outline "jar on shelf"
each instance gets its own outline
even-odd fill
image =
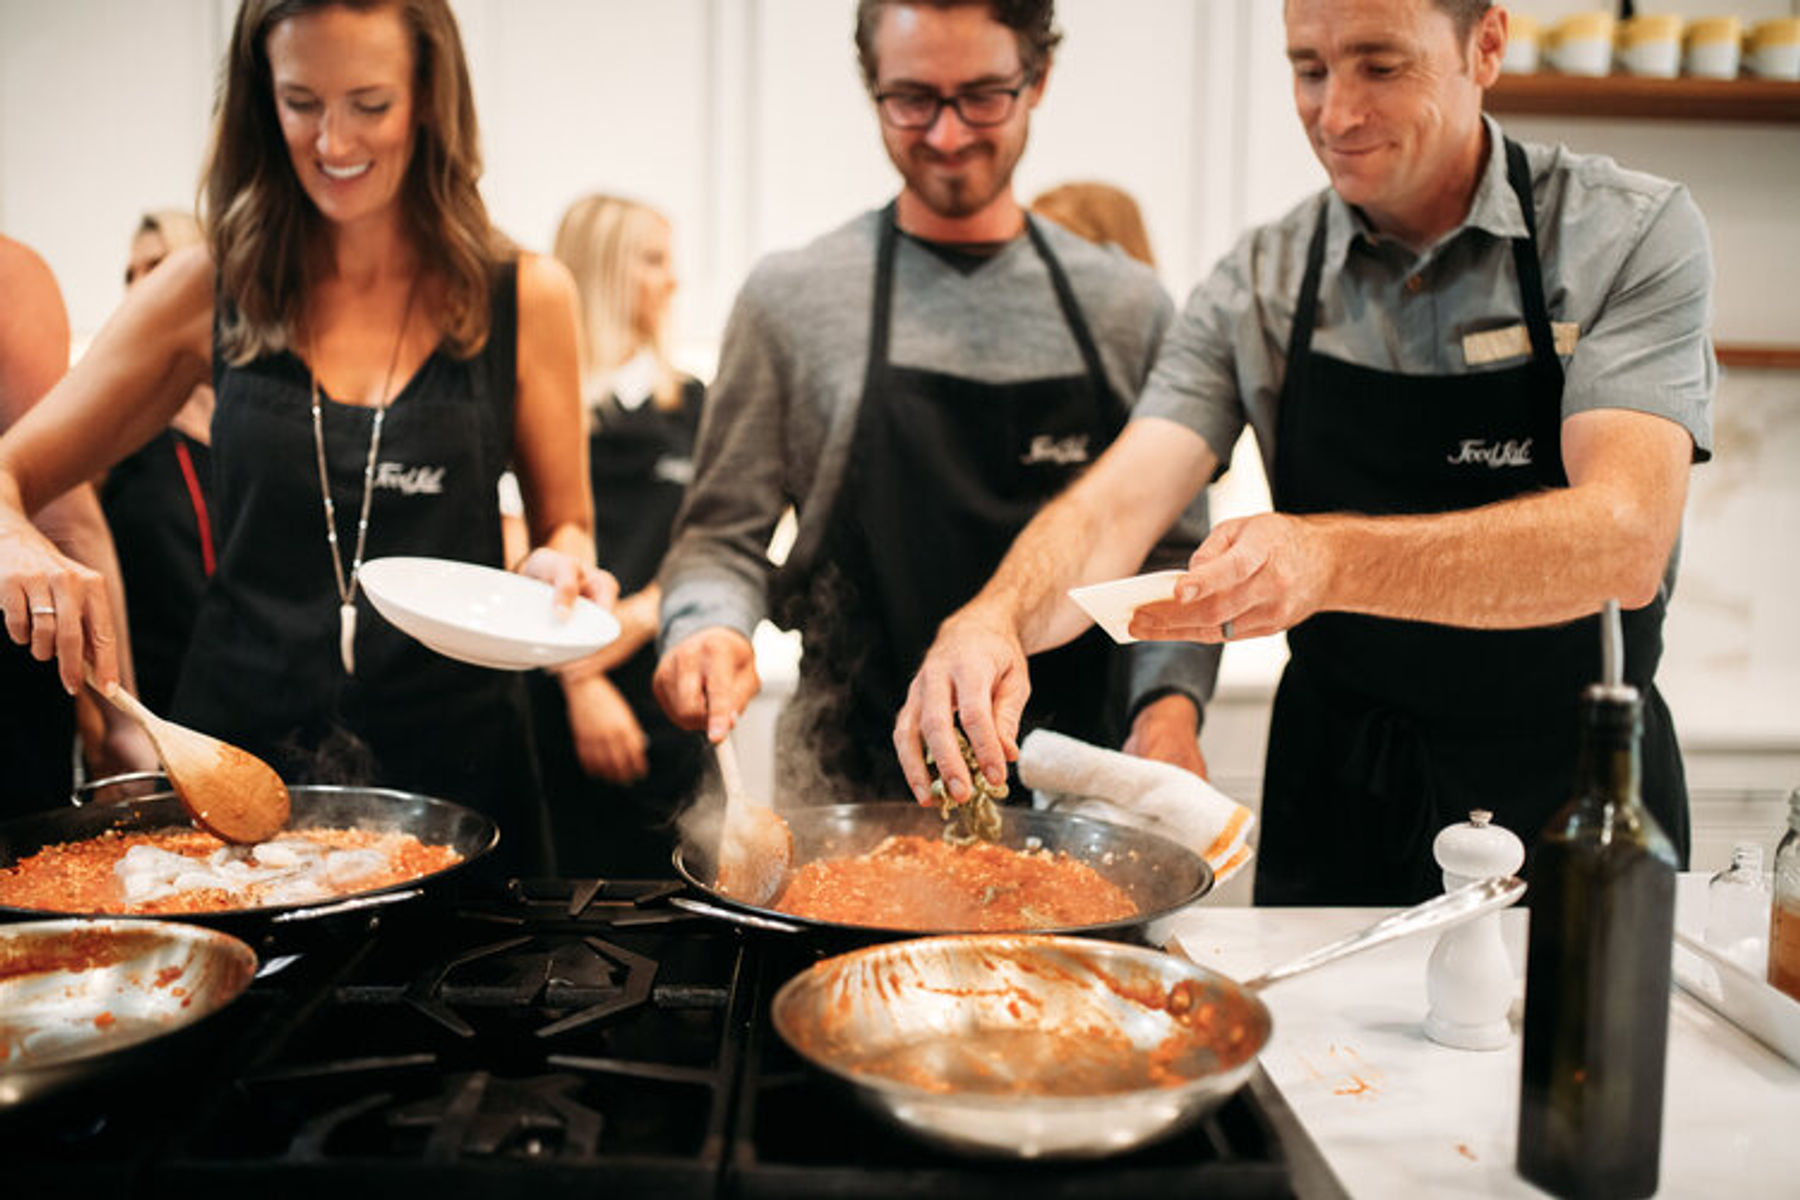
[[[1789,796],[1788,829],[1777,849],[1774,861],[1774,877],[1768,972],[1769,983],[1800,1001],[1800,788],[1796,788]]]

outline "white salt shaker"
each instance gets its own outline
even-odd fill
[[[1501,937],[1499,912],[1493,912],[1461,924],[1441,935],[1430,957],[1427,972],[1428,1011],[1424,1025],[1426,1035],[1440,1044],[1462,1049],[1489,1050],[1504,1047],[1513,1036],[1508,1017],[1517,989],[1517,979]],[[1439,832],[1432,848],[1448,890],[1485,878],[1515,875],[1524,860],[1524,847],[1517,835],[1492,823],[1492,812],[1474,810],[1468,822],[1449,826]]]

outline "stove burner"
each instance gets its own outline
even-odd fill
[[[992,1164],[948,1157],[879,1124],[797,1059],[767,1024],[772,991],[826,951],[807,939],[765,938],[678,910],[668,901],[681,887],[665,881],[534,880],[457,897],[454,907],[395,912],[355,937],[327,939],[276,975],[263,977],[211,1025],[210,1040],[187,1069],[98,1093],[76,1114],[0,1125],[1,1196],[63,1194],[132,1196],[302,1194],[349,1200],[405,1194],[531,1195],[537,1200],[618,1195],[769,1200],[848,1194],[963,1200],[1014,1190],[1071,1199],[1190,1195],[1340,1195],[1272,1088],[1245,1092],[1185,1136],[1100,1164]]]
[[[445,1076],[439,1093],[399,1104],[391,1091],[364,1096],[310,1118],[297,1131],[284,1158],[291,1163],[315,1163],[362,1151],[368,1146],[418,1146],[416,1155],[400,1153],[427,1163],[451,1163],[471,1157],[537,1161],[592,1162],[600,1142],[603,1116],[572,1098],[581,1081],[570,1075],[553,1075],[521,1080],[497,1079],[484,1070]]]
[[[644,913],[640,921],[630,910],[642,908],[683,890],[683,884],[673,881],[654,884],[647,890],[623,899],[614,898],[600,899],[608,888],[617,886],[605,879],[581,879],[552,885],[553,890],[567,885],[570,890],[566,916],[577,918],[587,915],[610,915],[614,916],[613,924],[661,923],[672,916],[667,911]],[[516,895],[527,903],[531,901],[531,883],[514,879],[512,886]],[[591,908],[603,911],[590,914]]]
[[[523,936],[478,946],[425,969],[404,986],[378,983],[345,985],[338,989],[338,999],[351,1003],[390,1003],[397,998],[460,1038],[475,1038],[477,1030],[458,1009],[495,1009],[516,1012],[548,1010],[561,1015],[534,1031],[537,1038],[553,1037],[645,1003],[651,996],[658,968],[655,961],[592,935],[573,940],[552,940]]]

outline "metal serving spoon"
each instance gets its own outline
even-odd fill
[[[199,732],[156,716],[132,695],[113,683],[100,692],[109,702],[139,723],[154,747],[165,772],[184,809],[201,828],[229,842],[249,844],[269,840],[288,823],[290,808],[289,790],[272,768],[246,751]]]

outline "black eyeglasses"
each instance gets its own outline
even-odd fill
[[[976,128],[994,127],[1005,122],[1012,114],[1017,98],[1029,85],[1028,77],[1015,86],[983,86],[947,96],[923,89],[905,89],[874,93],[874,98],[884,121],[898,129],[923,130],[933,127],[945,106],[953,108],[965,125]]]

